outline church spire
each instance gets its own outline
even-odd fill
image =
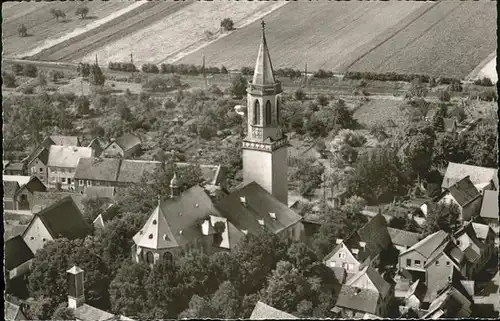
[[[268,85],[274,85],[275,82],[272,65],[268,48],[265,35],[265,23],[262,19],[262,36],[255,68],[254,73],[252,84],[261,86]]]

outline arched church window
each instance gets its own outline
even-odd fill
[[[163,254],[163,258],[164,262],[168,263],[168,264],[172,263],[173,259],[173,255],[169,252],[166,252]]]
[[[154,262],[154,257],[152,252],[150,251],[149,250],[146,254],[146,262],[149,264],[153,264]]]
[[[266,124],[269,125],[271,124],[272,120],[271,102],[268,100],[266,104],[265,114],[266,118]]]
[[[258,100],[256,100],[254,106],[254,124],[258,125],[259,123],[260,125],[260,104]]]

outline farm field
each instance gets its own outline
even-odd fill
[[[32,59],[54,61],[71,61],[78,60],[88,54],[95,50],[120,39],[138,30],[140,30],[192,4],[190,1],[182,2],[162,1],[146,2],[141,6],[88,32],[84,33],[45,50],[33,56]]]
[[[275,69],[288,67],[303,69],[306,61],[310,70],[316,70],[320,68],[335,71],[341,64],[355,56],[361,55],[360,48],[378,36],[385,33],[393,26],[409,17],[416,11],[423,10],[433,4],[420,2],[393,1],[387,2],[351,2],[311,2],[301,1],[289,3],[265,17],[266,25],[266,35]],[[261,36],[261,23],[257,21],[185,57],[176,62],[181,63],[199,63],[203,53],[206,57],[206,64],[212,66],[224,66],[238,69],[244,66],[253,66]],[[298,20],[297,17],[306,17]]]
[[[86,2],[85,4],[89,9],[89,14],[87,18],[82,20],[75,15],[75,10],[81,5],[76,2],[10,2],[2,4],[2,19],[3,17],[2,30],[3,56],[18,56],[41,45],[49,39],[53,39],[64,35],[78,28],[84,28],[92,23],[134,3],[127,1],[98,1]],[[50,12],[51,8],[63,10],[66,14],[66,21],[57,22]],[[23,38],[18,36],[17,29],[23,24],[27,27],[29,36]]]
[[[384,126],[388,126],[388,121],[391,120],[397,126],[405,125],[407,118],[406,112],[398,107],[405,102],[397,100],[381,99],[373,99],[358,108],[354,113],[353,116],[359,123],[367,127],[370,127],[376,124],[380,124]]]
[[[132,52],[136,64],[151,63],[159,64],[164,62],[168,63],[181,57],[187,52],[194,51],[216,39],[227,35],[227,33],[220,33],[220,22],[223,17],[229,17],[233,20],[236,29],[241,28],[274,10],[288,3],[286,2],[248,2],[244,4],[237,2],[196,2],[162,19],[156,23],[121,38],[87,54],[82,61],[92,61],[96,55],[105,65],[110,61],[128,61]],[[210,39],[204,34],[209,30],[213,35]],[[197,64],[202,64],[200,59]]]
[[[354,71],[392,72],[405,73],[425,73],[436,76],[465,77],[496,49],[496,1],[477,1],[473,2],[461,1],[439,1],[421,17],[413,22],[382,44],[372,43],[373,49],[347,69]]]

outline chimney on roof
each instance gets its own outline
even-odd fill
[[[68,308],[75,309],[81,306],[85,303],[84,288],[84,271],[77,266],[73,266],[72,268],[66,271],[68,274]]]
[[[366,246],[366,242],[359,242],[360,247],[364,250]]]
[[[240,202],[245,206],[247,206],[246,197],[242,196],[244,197],[240,197]]]
[[[264,226],[264,220],[262,219],[258,219],[258,221],[259,225]]]
[[[359,253],[359,249],[354,248],[352,249],[352,253],[353,253],[356,258]]]
[[[273,220],[274,220],[278,219],[276,218],[276,214],[274,212],[270,212],[269,215]]]
[[[339,244],[343,242],[343,239],[336,239],[336,244]]]

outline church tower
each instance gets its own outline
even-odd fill
[[[248,128],[247,135],[243,142],[243,178],[246,183],[254,181],[283,203],[288,206],[287,155],[287,138],[279,129],[281,104],[280,97],[282,92],[281,83],[275,80],[264,29],[266,23],[262,22],[262,36],[252,82],[248,82],[247,93]]]

